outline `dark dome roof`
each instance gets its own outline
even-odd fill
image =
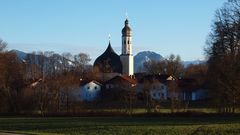
[[[131,29],[128,24],[128,19],[125,20],[125,25],[123,29],[122,30],[122,36],[131,36]]]
[[[111,46],[110,41],[108,47],[105,52],[96,59],[94,63],[94,69],[98,69],[100,72],[107,73],[122,73],[122,64],[120,58],[120,56],[115,53]]]

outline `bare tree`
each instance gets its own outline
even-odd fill
[[[212,27],[212,31],[209,36],[209,38],[207,42],[208,46],[205,51],[209,59],[208,62],[208,79],[210,92],[212,99],[213,103],[217,106],[220,112],[235,112],[236,105],[239,105],[240,99],[240,60],[239,62],[240,56],[240,0],[229,0],[222,8],[216,11],[216,16]]]
[[[144,70],[149,73],[152,74],[156,74],[163,73],[161,74],[165,73],[165,66],[166,64],[164,60],[162,61],[154,61],[150,60],[152,61],[148,61],[144,63]]]
[[[181,59],[179,55],[174,55],[172,54],[167,58],[166,63],[166,73],[170,75],[172,75],[176,77],[180,77],[182,75],[183,71],[183,65]]]
[[[6,49],[7,45],[6,41],[5,43],[1,38],[0,40],[0,52],[2,52]]]
[[[84,53],[79,53],[79,54],[74,56],[74,57],[76,64],[84,66],[88,64],[91,60],[90,56],[88,54]]]
[[[75,67],[77,72],[78,72],[82,77],[84,73],[87,65],[91,60],[90,56],[88,54],[84,53],[80,53],[76,55],[75,54],[74,59]]]
[[[180,93],[178,85],[176,81],[175,80],[168,83],[168,85],[169,94],[171,109],[171,113],[174,113],[176,109],[180,108],[179,107],[180,101]]]
[[[69,71],[71,67],[72,61],[71,61],[73,56],[72,55],[71,53],[66,52],[62,54],[62,67],[64,71]]]
[[[145,106],[146,111],[148,112],[152,112],[152,109],[154,105],[153,104],[153,100],[150,93],[151,91],[150,92],[151,88],[151,82],[147,80],[144,80],[143,89],[143,99]]]
[[[172,75],[176,77],[180,77],[182,75],[183,71],[183,65],[181,61],[181,59],[179,55],[174,55],[172,54],[164,60],[160,61],[149,61],[145,63],[144,62],[144,67],[147,72],[151,74],[167,74]]]
[[[8,52],[4,53],[0,53],[0,72],[1,70],[0,79],[0,97],[2,97],[3,99],[0,98],[0,100],[6,101],[2,103],[5,104],[7,111],[14,113],[15,113],[19,112],[20,108],[21,98],[22,90],[24,87],[24,71],[22,65],[18,60],[16,54]]]
[[[183,77],[186,78],[190,78],[196,80],[197,84],[196,85],[200,88],[207,84],[207,79],[208,65],[206,63],[202,63],[202,64],[193,65],[189,65],[188,67],[184,69],[184,72]]]
[[[134,85],[133,87],[129,87],[126,91],[126,89],[124,89],[120,91],[121,93],[120,92],[121,99],[123,102],[124,103],[126,112],[131,116],[133,114],[134,108],[134,104],[136,100],[136,88]]]

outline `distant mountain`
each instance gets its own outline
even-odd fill
[[[12,50],[9,52],[15,52],[19,60],[28,64],[35,65],[39,67],[40,69],[43,68],[47,71],[45,72],[51,72],[64,69],[69,69],[73,67],[74,66],[74,62],[70,60],[65,58],[62,56],[58,54],[54,54],[48,57],[43,55],[35,54],[31,53],[27,53],[17,50]]]
[[[134,70],[135,72],[139,72],[143,69],[143,65],[145,62],[152,61],[160,61],[164,59],[160,54],[150,51],[143,51],[141,52],[140,52],[136,55],[134,57]]]
[[[74,66],[74,62],[65,58],[58,54],[55,54],[49,57],[44,56],[36,54],[26,53],[22,51],[16,50],[12,50],[10,51],[16,53],[17,57],[23,62],[29,63],[30,64],[34,64],[40,67],[41,66],[48,67],[49,70],[59,70],[63,68],[63,66],[66,68],[70,68]],[[164,60],[164,57],[157,53],[152,51],[143,51],[134,56],[134,71],[137,72],[143,71],[143,65],[145,62],[152,61],[159,61]],[[195,60],[191,61],[183,61],[183,64],[185,68],[192,64],[194,65],[199,64],[205,63],[205,61],[198,60]]]
[[[15,53],[20,60],[25,61],[27,57],[28,54],[24,52],[17,50],[12,50],[9,52],[11,52]]]
[[[159,54],[155,52],[149,51],[144,51],[140,52],[136,55],[134,57],[134,69],[135,73],[140,72],[144,70],[143,67],[144,69],[143,65],[145,62],[152,61],[159,61],[164,60],[164,57],[163,57]],[[192,64],[193,65],[201,64],[205,63],[205,61],[199,60],[195,60],[191,61],[184,61],[182,62],[185,68]]]
[[[195,60],[191,61],[183,61],[183,64],[185,68],[189,66],[190,65],[196,65],[205,63],[207,61],[199,60]]]

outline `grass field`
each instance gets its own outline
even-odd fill
[[[147,118],[125,118],[121,117],[103,118],[97,118],[69,117],[67,118],[0,118],[0,131],[4,132],[9,131],[17,133],[23,133],[45,135],[65,134],[68,135],[117,135],[131,135],[129,134],[138,135],[240,135],[240,118],[238,117],[194,117],[189,118],[183,117],[169,117]]]

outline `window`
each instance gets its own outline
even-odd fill
[[[95,90],[97,90],[97,86],[95,86]]]
[[[153,93],[153,96],[156,97],[156,93]]]
[[[90,88],[88,85],[87,89],[89,90]]]

